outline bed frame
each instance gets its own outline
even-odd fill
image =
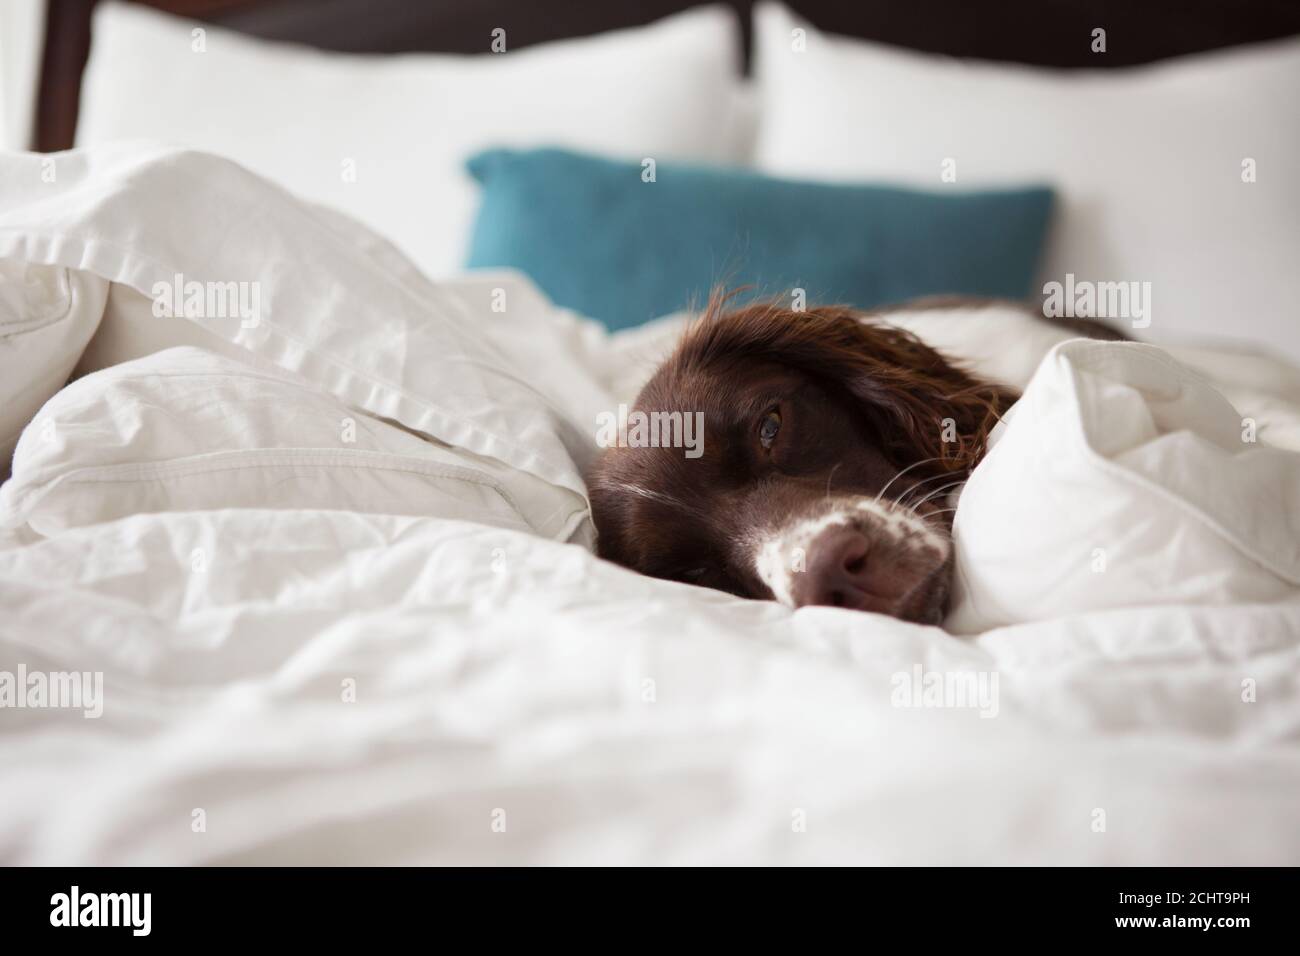
[[[1018,62],[1061,68],[1128,66],[1180,55],[1300,33],[1300,3],[1295,0],[985,0],[786,0],[787,4],[824,30],[950,55]],[[301,43],[329,50],[378,53],[415,51],[469,53],[486,51],[494,27],[506,27],[513,48],[646,23],[697,4],[699,0],[301,0],[133,0],[158,9],[264,38]],[[44,152],[67,148],[74,143],[81,78],[91,40],[91,13],[97,0],[47,0],[47,19],[37,107],[36,147]],[[751,0],[723,0],[739,12],[749,45]],[[1098,26],[1107,29],[1107,53],[1091,52],[1091,32]]]

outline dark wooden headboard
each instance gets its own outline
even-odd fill
[[[823,30],[934,52],[1063,68],[1128,66],[1179,55],[1300,33],[1300,0],[987,0],[790,0],[787,4]],[[155,8],[265,38],[302,43],[329,50],[360,52],[484,52],[496,27],[506,27],[512,48],[643,24],[697,4],[696,0],[405,0],[135,0]],[[36,146],[43,152],[70,147],[74,141],[81,77],[91,41],[90,17],[96,0],[49,0],[37,113]],[[1107,30],[1107,55],[1095,56],[1090,49],[1091,30],[1097,26]],[[740,13],[748,46],[752,0],[724,0]]]

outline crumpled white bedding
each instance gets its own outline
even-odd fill
[[[624,399],[681,325],[671,319],[617,337],[551,307],[518,276],[485,276],[431,286],[376,237],[209,156],[143,148],[60,154],[57,180],[38,191],[40,157],[0,156],[0,393],[27,396],[0,416],[26,425],[0,500],[0,700],[6,673],[102,672],[102,715],[71,708],[0,706],[0,863],[1300,863],[1300,371],[1253,355],[1076,341],[1004,308],[974,319],[933,311],[896,319],[986,373],[1027,389],[963,494],[957,516],[959,599],[946,631],[834,608],[789,609],[636,575],[593,558],[579,474],[593,450],[594,412]],[[176,273],[201,281],[259,281],[266,308],[253,329],[229,316],[153,317],[148,294]],[[54,394],[50,382],[79,362],[86,375]]]

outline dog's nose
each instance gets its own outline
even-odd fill
[[[821,532],[806,548],[804,572],[794,574],[791,595],[796,606],[825,605],[894,614],[914,582],[914,577],[889,560],[887,555],[874,551],[866,534],[851,527],[835,526]]]

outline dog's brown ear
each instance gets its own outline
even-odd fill
[[[973,468],[984,454],[989,432],[1018,396],[1008,389],[976,379],[906,331],[874,321],[849,308],[835,306],[793,311],[772,303],[725,311],[728,296],[715,296],[701,320],[689,331],[678,354],[700,362],[721,362],[744,356],[760,358],[797,368],[858,400],[893,464],[903,468],[923,461],[916,474],[965,472]]]
[[[989,433],[1018,396],[1010,390],[974,378],[907,331],[861,319],[857,323],[868,360],[850,382],[852,392],[884,412],[888,421],[883,438],[886,450],[895,464],[904,467],[913,462],[933,460],[935,468],[917,468],[921,471],[968,472],[984,457]]]

